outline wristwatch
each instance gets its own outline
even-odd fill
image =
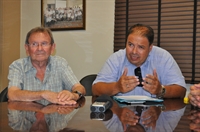
[[[161,112],[165,111],[166,108],[163,104],[161,107],[160,105]]]
[[[79,95],[79,99],[80,98],[83,96],[81,92],[77,91],[75,91],[73,92]]]
[[[162,85],[161,84],[162,88],[161,86],[161,91],[157,96],[157,98],[163,98],[166,92],[166,88]]]

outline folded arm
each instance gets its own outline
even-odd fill
[[[8,96],[9,100],[14,101],[34,101],[43,99],[42,95],[48,91],[37,91],[21,90],[20,88],[13,86],[9,88],[8,89]]]
[[[22,90],[20,88],[12,86],[13,87],[8,88],[8,99],[12,101],[33,101],[45,99],[52,103],[59,104],[64,104],[63,102],[59,102],[58,97],[57,99],[58,93],[47,90],[38,91]]]

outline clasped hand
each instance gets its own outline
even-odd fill
[[[190,87],[190,94],[188,96],[191,104],[200,108],[200,82],[199,84],[195,84]]]
[[[127,76],[128,70],[126,67],[122,75],[118,81],[117,84],[117,86],[120,92],[124,93],[128,92],[132,90],[138,85],[140,84],[139,80],[137,76]],[[143,78],[143,83],[142,81],[143,87],[143,89],[151,93],[152,94],[156,94],[156,95],[160,93],[161,89],[161,85],[158,79],[156,70],[154,70],[152,75],[147,74],[145,78]]]
[[[64,105],[67,105],[65,104],[71,105],[76,104],[76,100],[74,100],[75,96],[74,98],[74,94],[67,90],[64,90],[58,93],[50,91],[46,91],[44,95],[43,93],[44,97],[44,99],[45,99],[49,101],[52,103]]]
[[[190,111],[190,112],[188,116],[188,119],[191,120],[190,124],[189,125],[191,130],[195,131],[196,132],[200,132],[200,111],[198,110],[194,110]]]
[[[72,112],[73,110],[84,106],[85,104],[85,97],[83,97],[79,99],[76,104],[68,105],[61,105],[51,104],[46,106],[42,108],[41,107],[41,112],[46,114],[47,113],[52,113],[56,112],[60,114],[68,114]]]

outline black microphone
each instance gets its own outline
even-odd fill
[[[113,103],[111,97],[107,95],[102,95],[98,97],[97,97],[92,105],[91,104],[90,110],[93,112],[104,112],[108,109],[112,107]]]

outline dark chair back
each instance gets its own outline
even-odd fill
[[[86,96],[92,96],[92,84],[93,82],[96,78],[97,74],[90,74],[92,75],[88,75],[84,77],[80,80],[80,83],[85,87],[86,91]]]
[[[0,94],[0,102],[7,102],[8,101],[7,94],[8,91],[8,87],[6,87]]]

